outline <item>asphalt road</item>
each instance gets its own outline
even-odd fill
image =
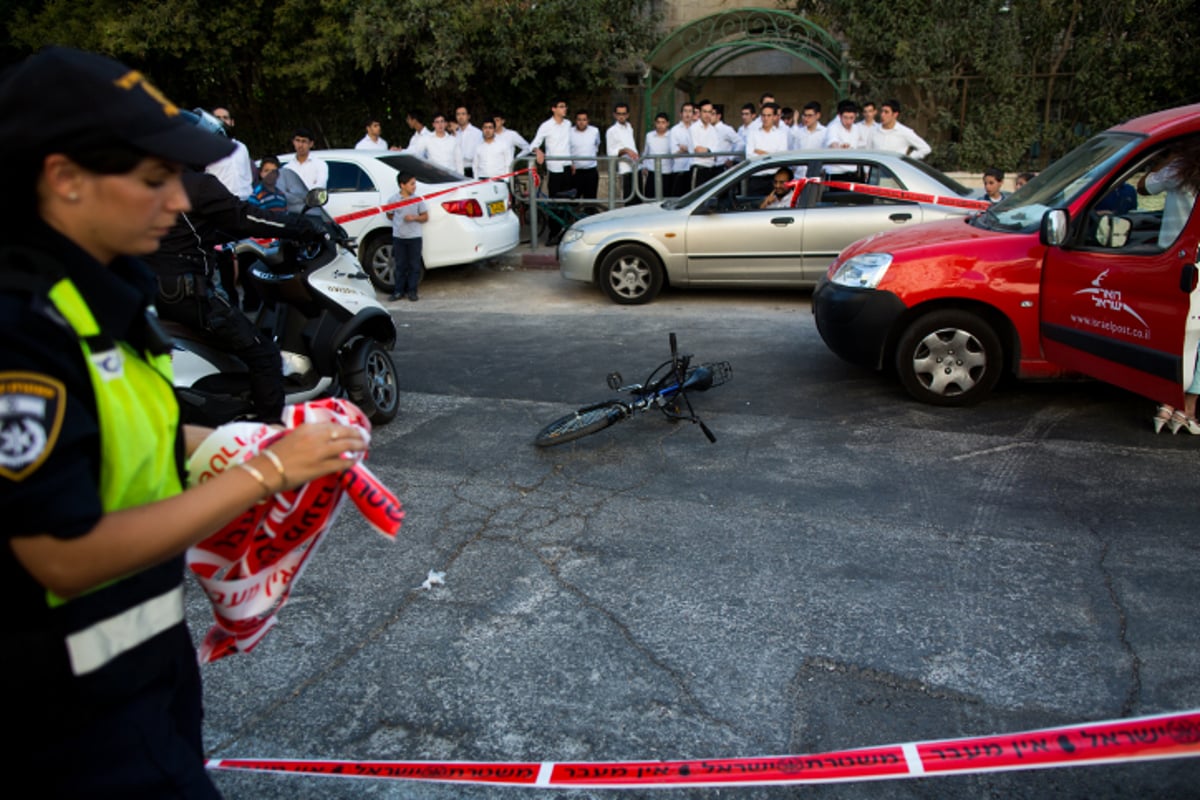
[[[418,301],[393,304],[402,335],[394,354],[404,387],[402,416],[376,432],[369,464],[405,503],[408,517],[397,542],[387,543],[347,509],[300,581],[277,626],[255,652],[206,666],[206,747],[217,758],[539,761],[702,758],[819,752],[902,742],[1009,732],[1200,707],[1199,438],[1151,434],[1149,402],[1093,382],[1006,385],[975,409],[940,409],[912,403],[895,382],[838,361],[818,339],[805,293],[669,292],[651,306],[623,308],[550,272],[470,268],[430,272]],[[217,783],[230,798],[813,797],[1175,798],[1200,796],[1200,759],[1141,764],[820,786],[575,793],[217,771]],[[577,405],[606,398],[605,374],[616,369],[635,381],[666,357],[669,330],[700,360],[730,360],[733,382],[695,397],[695,405],[719,439],[710,445],[697,427],[646,415],[570,445],[540,451],[530,443],[537,429]],[[197,638],[207,626],[205,601],[192,585],[188,611]],[[445,585],[419,589],[429,569],[445,572]]]

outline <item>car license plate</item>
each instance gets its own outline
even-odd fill
[[[488,207],[489,215],[492,216],[504,213],[506,209],[506,200],[498,200],[488,203]]]

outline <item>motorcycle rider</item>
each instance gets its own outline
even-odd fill
[[[229,351],[239,356],[249,368],[251,397],[255,419],[278,424],[284,403],[284,392],[280,350],[274,341],[262,332],[236,307],[235,301],[217,286],[216,245],[251,236],[288,239],[308,243],[326,240],[326,231],[311,218],[291,213],[267,212],[232,195],[214,175],[188,170],[181,176],[192,210],[181,214],[162,240],[158,251],[144,259],[159,279],[156,306],[159,316],[205,333]],[[200,116],[197,125],[218,132],[221,124],[214,129]]]

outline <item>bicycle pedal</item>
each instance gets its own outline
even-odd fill
[[[606,378],[607,384],[610,389],[617,390],[622,387],[623,379],[620,373],[615,371],[608,374]]]

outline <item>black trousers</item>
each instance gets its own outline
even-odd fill
[[[587,169],[575,169],[572,184],[577,191],[577,198],[595,198],[598,192],[599,176],[599,169],[594,167]]]
[[[547,171],[546,193],[549,198],[559,197],[573,188],[572,176],[569,170],[565,169],[561,172]],[[546,217],[547,240],[551,242],[555,241],[555,237],[563,231],[563,225],[551,217]]]
[[[120,800],[220,800],[221,796],[205,770],[201,726],[203,716],[199,667],[185,625],[159,635],[178,644],[179,656],[165,673],[124,704],[67,733],[55,736],[40,747],[38,742],[17,743],[12,763],[36,776],[33,795],[49,798],[81,797]],[[25,747],[36,751],[22,756]],[[155,646],[167,646],[161,639]]]
[[[620,195],[625,201],[625,205],[634,205],[642,202],[641,198],[633,193],[633,182],[635,174],[640,174],[632,172],[619,175],[621,184]]]
[[[720,174],[721,168],[717,166],[692,166],[692,188],[698,187]]]
[[[160,276],[156,305],[159,316],[207,334],[224,348],[243,360],[249,369],[250,391],[255,415],[262,421],[279,422],[284,404],[284,394],[280,351],[276,343],[259,331],[244,314],[215,292],[203,275]]]

